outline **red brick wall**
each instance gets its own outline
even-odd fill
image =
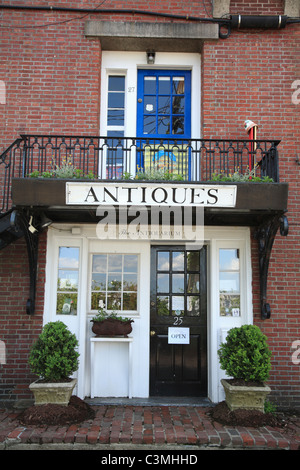
[[[292,363],[293,342],[299,339],[299,319],[300,241],[299,166],[296,162],[296,158],[299,153],[300,128],[299,124],[300,104],[292,104],[292,83],[300,77],[299,54],[300,27],[290,25],[286,29],[277,31],[248,31],[232,32],[229,38],[216,44],[207,42],[204,47],[203,56],[202,85],[202,101],[203,136],[207,138],[246,138],[243,124],[246,119],[250,119],[259,124],[257,139],[280,139],[279,152],[279,163],[280,181],[289,183],[289,199],[288,208],[289,232],[288,237],[281,237],[278,231],[272,252],[269,270],[268,287],[268,301],[271,306],[272,314],[271,319],[263,322],[260,318],[258,259],[256,239],[252,243],[252,258],[254,305],[254,321],[267,336],[273,354],[270,383],[277,401],[284,405],[299,405],[300,376],[299,365]]]
[[[35,376],[31,375],[28,365],[29,348],[37,338],[42,326],[44,301],[45,268],[46,256],[46,233],[42,233],[39,239],[39,249],[36,302],[36,311],[34,316],[27,316],[26,311],[26,302],[29,296],[29,270],[26,243],[23,239],[0,250],[0,277],[1,281],[0,298],[0,339],[4,342],[6,351],[6,364],[0,366],[0,407],[4,403],[29,397],[29,384]]]
[[[279,148],[281,181],[289,181],[289,214],[290,231],[287,238],[277,236],[272,254],[268,287],[268,298],[272,311],[271,319],[263,322],[260,318],[257,241],[252,242],[252,257],[254,304],[254,319],[268,337],[273,354],[272,362],[271,385],[276,391],[276,399],[284,405],[299,404],[299,366],[292,363],[292,342],[299,339],[299,238],[299,165],[295,163],[299,142],[299,106],[292,103],[292,82],[300,78],[299,61],[299,25],[276,31],[233,31],[228,39],[205,43],[202,55],[202,132],[204,138],[245,138],[244,119],[251,119],[259,124],[258,138],[281,139]],[[6,105],[0,105],[0,153],[21,133],[48,133],[97,135],[99,130],[101,48],[98,40],[86,39],[83,34],[84,24],[87,19],[166,21],[170,20],[137,14],[133,15],[112,14],[84,16],[76,13],[6,11],[0,10],[0,22],[7,29],[1,29],[0,80],[5,80],[7,92]],[[29,346],[37,335],[42,324],[46,235],[40,241],[38,290],[37,295],[38,307],[34,317],[28,317],[24,311],[29,289],[28,264],[24,241],[20,241],[0,251],[0,277],[1,281],[0,330],[7,344],[7,366],[0,366],[2,396],[26,397],[29,380],[27,362]],[[141,1],[107,2],[102,8],[127,8],[197,16],[211,16],[211,1],[176,2],[171,0]],[[267,0],[263,2],[231,1],[231,13],[250,14],[283,14],[283,2]],[[100,2],[94,0],[72,2],[73,7],[96,7]],[[31,5],[49,5],[54,3],[46,0],[31,0]],[[69,1],[57,0],[55,6],[69,6]],[[1,4],[15,4],[13,0],[4,0]],[[28,5],[27,1],[19,1],[18,5]]]

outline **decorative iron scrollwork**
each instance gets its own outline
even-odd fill
[[[261,319],[269,319],[271,315],[271,310],[270,305],[267,301],[267,285],[269,262],[273,245],[278,229],[280,229],[280,233],[283,237],[288,235],[288,218],[284,215],[276,215],[258,228],[254,235],[254,237],[258,240],[259,246],[259,258],[260,280],[260,290],[261,312]]]

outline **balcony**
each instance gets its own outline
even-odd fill
[[[151,205],[145,194],[152,195],[152,202],[177,203],[178,207],[189,204],[194,212],[199,207],[204,207],[204,225],[255,227],[255,236],[259,243],[259,259],[261,290],[261,306],[262,318],[270,318],[269,305],[266,301],[267,275],[272,246],[278,229],[283,236],[288,234],[287,218],[288,184],[279,182],[277,148],[280,142],[275,140],[235,140],[205,139],[171,140],[105,137],[22,135],[0,156],[0,178],[1,182],[0,205],[0,249],[24,235],[26,240],[30,270],[30,295],[27,305],[27,313],[31,315],[34,311],[38,245],[38,235],[46,225],[45,220],[74,224],[98,222],[97,207],[108,202],[103,198],[98,198],[97,190],[101,189],[119,213],[135,203],[131,194],[140,194],[138,204]],[[127,196],[127,201],[116,197],[123,191]],[[77,197],[83,187],[86,192],[84,198]],[[216,204],[221,193],[225,196],[223,202]],[[179,195],[185,194],[186,200],[177,197],[177,190]],[[204,194],[214,196],[205,200]],[[128,223],[131,216],[126,212]],[[75,186],[75,198],[72,191]],[[158,191],[161,196],[155,197]],[[191,223],[196,224],[194,217]]]
[[[258,226],[267,218],[276,214],[283,214],[287,209],[288,184],[279,182],[278,165],[278,146],[281,141],[261,140],[226,140],[210,139],[170,140],[109,137],[22,135],[0,156],[0,177],[2,181],[2,194],[0,194],[0,213],[5,214],[15,208],[22,210],[29,210],[33,213],[44,213],[55,222],[86,223],[95,222],[96,206],[87,203],[72,205],[67,202],[67,182],[74,181],[104,182],[108,188],[117,182],[122,182],[122,187],[135,187],[142,182],[144,186],[151,181],[160,182],[161,185],[184,185],[196,191],[200,183],[202,188],[234,185],[236,194],[234,207],[205,207],[205,225],[233,225]]]
[[[0,156],[0,173],[2,180],[2,193],[0,197],[0,212],[5,213],[14,207],[24,207],[45,208],[56,219],[66,221],[67,211],[72,219],[70,206],[66,212],[66,180],[79,180],[104,181],[108,184],[121,180],[127,185],[141,181],[154,180],[172,184],[181,184],[189,182],[191,186],[201,183],[219,185],[234,184],[238,186],[235,211],[239,221],[242,210],[245,225],[254,225],[249,211],[254,215],[266,210],[286,210],[287,202],[287,185],[279,183],[278,164],[278,146],[281,141],[261,140],[205,140],[201,139],[171,140],[107,137],[23,135]],[[210,223],[218,223],[215,213],[210,219]],[[274,183],[255,183],[266,180]],[[80,207],[84,221],[87,221]]]

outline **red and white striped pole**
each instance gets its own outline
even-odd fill
[[[257,139],[257,131],[258,125],[252,121],[250,120],[246,120],[244,124],[246,132],[248,133],[250,142],[249,145],[249,172],[251,172],[253,167],[254,169],[255,167],[255,161],[254,155],[255,157],[256,144],[255,140]]]

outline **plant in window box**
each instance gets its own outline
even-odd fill
[[[269,377],[269,373],[271,366],[270,360],[271,354],[265,336],[257,326],[253,325],[243,325],[243,326],[229,330],[226,341],[222,343],[218,352],[221,367],[231,379],[222,379],[221,382],[224,388],[225,394],[225,400],[230,410],[234,410],[239,408],[246,409],[255,409],[264,412],[264,404],[266,397],[272,390],[265,383]]]
[[[132,324],[135,320],[125,317],[117,316],[115,312],[109,313],[105,310],[101,301],[100,300],[101,304],[97,315],[92,318],[91,321],[93,323],[92,330],[97,336],[122,336],[126,337],[130,334],[132,330]]]
[[[40,376],[40,378],[29,386],[34,395],[35,401],[35,405],[40,405],[49,403],[53,403],[67,406],[71,397],[74,388],[78,380],[70,377],[78,368],[79,364],[78,360],[79,354],[76,349],[79,345],[75,334],[71,333],[65,324],[60,321],[47,323],[43,328],[41,333],[31,349],[29,359],[29,365],[32,372]]]

